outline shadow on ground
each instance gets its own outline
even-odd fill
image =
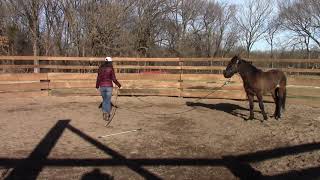
[[[260,171],[253,168],[249,163],[255,163],[271,159],[281,158],[281,157],[320,150],[320,143],[314,143],[304,144],[288,147],[284,147],[233,156],[224,156],[220,158],[137,158],[127,158],[123,155],[100,142],[70,124],[70,120],[59,120],[49,131],[27,158],[16,159],[12,158],[0,158],[0,167],[8,169],[14,169],[3,179],[25,179],[36,180],[44,167],[96,167],[119,166],[126,167],[139,175],[145,179],[163,179],[161,176],[150,171],[144,167],[151,166],[155,167],[162,166],[181,166],[204,167],[210,166],[215,167],[225,167],[229,169],[232,174],[240,179],[302,179],[300,180],[320,178],[320,166],[316,167],[308,168],[297,171],[290,171],[271,176],[263,175]],[[65,130],[70,131],[107,155],[111,156],[111,158],[90,158],[68,159],[48,159],[49,154]],[[89,179],[93,177],[96,179],[113,179],[113,177],[105,173],[103,173],[98,169],[94,169],[93,171],[83,174],[82,179]],[[209,107],[226,110],[232,112],[232,109],[243,108],[236,105],[221,104]]]
[[[192,107],[203,107],[214,110],[226,112],[227,113],[237,117],[241,117],[242,119],[246,120],[249,114],[248,114],[244,114],[238,111],[246,111],[249,113],[249,109],[243,107],[235,104],[227,103],[209,104],[204,103],[200,103],[186,102],[186,105]]]

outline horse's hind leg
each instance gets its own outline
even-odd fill
[[[261,112],[263,116],[264,120],[267,120],[268,118],[265,112],[263,102],[262,94],[261,93],[257,93],[257,97],[259,102],[259,106],[261,110]]]
[[[287,91],[286,87],[284,87],[283,94],[282,107],[282,108],[283,113],[286,109],[286,105]]]
[[[285,105],[284,107],[286,93],[284,88],[279,88],[279,90],[277,94],[278,98],[278,108],[279,106],[278,111],[278,118],[281,118],[281,106],[284,110]]]
[[[278,90],[280,89],[276,88],[275,90],[271,92],[273,98],[276,106],[275,109],[275,113],[274,111],[273,117],[276,119],[278,119],[279,106],[278,101],[279,101],[278,97],[277,93],[278,95]]]
[[[285,88],[284,86],[282,92],[283,92],[282,96],[283,94],[282,98],[282,102],[281,107],[282,105],[282,109],[283,113],[285,110],[286,96],[286,86]]]
[[[278,118],[281,118],[281,109],[282,107],[283,111],[285,110],[286,94],[286,84],[287,80],[285,75],[283,73],[283,76],[279,84],[279,90],[277,94],[278,96],[279,101],[278,102],[279,109],[278,112]]]

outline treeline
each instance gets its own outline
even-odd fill
[[[317,58],[320,45],[320,0],[284,0],[277,2],[269,0],[245,0],[243,4],[224,3],[223,1],[197,0],[1,0],[0,5],[0,55],[35,55],[58,56],[106,56],[163,57],[219,57],[240,54],[248,56],[259,56],[307,58]],[[261,52],[252,52],[253,46],[259,46],[258,42],[265,41],[269,46]]]

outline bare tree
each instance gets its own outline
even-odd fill
[[[202,4],[202,8],[199,14],[199,22],[194,22],[192,27],[197,27],[194,24],[200,24],[202,28],[193,28],[198,30],[197,34],[198,33],[202,34],[203,44],[204,48],[202,50],[207,57],[216,56],[220,54],[225,43],[228,38],[227,35],[231,35],[228,32],[229,30],[234,31],[229,28],[232,26],[232,20],[235,14],[235,10],[234,6],[226,4],[221,4],[223,3],[209,1]]]
[[[168,10],[165,15],[165,26],[163,38],[168,43],[168,47],[171,52],[177,56],[185,56],[189,52],[185,49],[188,49],[188,41],[190,41],[190,31],[199,31],[200,26],[196,27],[195,26],[198,22],[198,18],[202,10],[202,6],[204,2],[203,0],[196,1],[190,0],[168,0],[166,2]]]
[[[320,48],[320,40],[319,42],[320,34],[320,1],[312,0],[303,0],[291,1],[288,0],[279,2],[280,16],[281,20],[284,28],[294,33],[295,36],[308,37]]]
[[[60,55],[64,54],[63,46],[62,42],[64,25],[65,25],[65,18],[63,8],[63,2],[60,0],[45,0],[44,3],[44,13],[45,17],[44,19],[45,21],[43,29],[45,30],[44,34],[45,38],[44,36],[43,46],[45,50],[44,54],[47,55]]]
[[[133,8],[133,1],[117,1],[112,3],[108,2],[92,2],[84,6],[83,13],[84,30],[83,32],[84,40],[83,38],[84,43],[83,45],[86,53],[93,55],[103,55],[118,56],[122,54],[130,51],[133,47],[131,39],[128,36],[128,31],[131,27],[132,19],[131,12]]]
[[[27,54],[25,48],[33,47],[33,50],[27,49],[35,55],[98,56],[102,55],[123,56],[130,56],[138,54],[142,56],[176,56],[180,57],[189,56],[205,56],[209,57],[220,56],[225,56],[239,49],[246,50],[249,57],[252,48],[261,38],[265,38],[270,45],[271,56],[273,56],[275,37],[279,29],[278,23],[268,21],[268,17],[275,19],[271,12],[270,3],[265,0],[246,0],[239,9],[236,5],[220,2],[222,1],[192,0],[98,0],[32,0],[28,1],[18,0],[5,0],[0,2],[0,9],[2,2],[6,6],[5,10],[10,14],[4,17],[0,11],[0,16],[2,33],[8,36],[12,54]],[[320,34],[317,30],[320,26],[320,6],[317,0],[284,0],[288,3],[281,4],[281,22],[285,23],[285,28],[294,36],[302,41],[295,41],[296,47],[303,48],[310,54]],[[293,24],[296,20],[304,19],[305,29],[297,29]],[[301,19],[290,15],[299,11],[303,15]],[[303,6],[295,6],[299,2],[304,2]],[[294,7],[300,7],[297,11],[293,11]],[[244,47],[238,47],[240,41]],[[290,16],[285,16],[289,12]],[[32,46],[28,43],[32,42]]]
[[[9,45],[9,40],[7,36],[5,36],[6,26],[6,9],[3,2],[1,0],[0,5],[0,54],[8,54],[9,48],[8,49]]]
[[[280,29],[280,25],[281,25],[278,18],[276,17],[272,18],[268,21],[267,27],[267,31],[265,37],[265,39],[270,46],[270,57],[272,58],[274,57],[274,53],[273,50],[274,52],[275,39],[276,35],[279,31]]]
[[[168,10],[166,4],[166,0],[156,0],[152,1],[146,0],[138,0],[135,4],[135,14],[136,18],[135,25],[133,32],[134,36],[136,39],[136,43],[135,48],[140,52],[142,56],[149,56],[148,50],[152,48],[155,44],[156,42],[156,38],[158,34],[158,29],[157,27],[161,25],[165,16],[164,17],[165,14]]]
[[[263,34],[267,31],[266,22],[271,12],[271,2],[266,0],[246,0],[243,5],[238,11],[238,15],[236,19],[238,25],[240,29],[240,32],[244,42],[248,57],[250,56],[250,52],[254,44],[263,37]]]
[[[66,50],[68,55],[73,54],[77,56],[81,56],[82,55],[81,40],[83,36],[83,23],[81,20],[82,16],[81,11],[82,7],[86,5],[86,1],[82,0],[75,0],[77,1],[69,0],[65,0],[63,7],[64,15],[66,19],[66,23],[64,33],[64,42]]]
[[[6,16],[5,18],[6,10],[4,3],[1,1],[0,2],[0,36],[3,35],[3,34],[5,30],[5,24]]]
[[[234,34],[229,32],[235,30],[233,29],[232,28],[233,24],[232,19],[234,19],[236,11],[235,6],[226,4],[223,4],[221,7],[222,12],[218,22],[219,24],[219,28],[217,32],[218,32],[215,39],[215,50],[213,55],[216,56],[220,54],[220,51],[222,51],[222,48],[220,47],[225,46],[225,48],[228,43],[230,45],[233,44],[229,41],[232,39],[233,35]],[[229,35],[231,35],[231,36],[230,38]]]
[[[8,8],[10,8],[12,12],[20,16],[21,22],[21,23],[25,25],[31,33],[32,37],[33,49],[33,55],[37,57],[40,53],[39,52],[39,44],[41,36],[40,35],[40,15],[42,8],[43,4],[43,0],[31,0],[27,1],[21,0],[5,0],[8,4]],[[38,60],[34,60],[34,65],[38,65],[39,61]],[[34,68],[34,72],[39,72],[39,68]]]
[[[306,48],[307,58],[310,59],[311,57],[310,41],[310,38],[311,40],[310,36],[305,36],[303,37],[302,38],[302,42],[305,46]]]
[[[201,15],[201,19],[204,31],[205,41],[205,53],[208,58],[212,55],[213,46],[215,45],[218,46],[214,49],[215,53],[217,52],[221,42],[221,32],[219,32],[219,22],[222,18],[223,14],[222,9],[219,3],[213,2],[207,2],[204,7],[203,13]]]
[[[165,15],[165,20],[164,18],[163,24],[164,28],[162,34],[161,32],[159,39],[160,44],[158,45],[163,46],[168,48],[169,52],[177,56],[180,56],[179,47],[179,42],[181,37],[182,31],[181,23],[180,18],[180,10],[181,0],[170,0],[166,1],[166,3],[167,8],[168,6],[168,11]]]

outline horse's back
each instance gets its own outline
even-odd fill
[[[278,69],[272,69],[270,70],[265,72],[264,74],[267,76],[273,76],[279,78],[277,79],[281,79],[286,78],[286,76],[284,72]]]
[[[286,77],[285,73],[282,71],[278,69],[274,69],[264,72],[265,79],[267,79],[272,81],[278,85],[283,84],[281,85],[286,85],[287,78]]]

